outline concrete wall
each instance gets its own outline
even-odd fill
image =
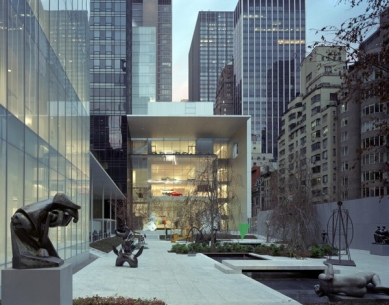
[[[348,210],[354,229],[354,236],[350,248],[365,250],[370,250],[370,246],[374,239],[373,235],[377,225],[389,227],[389,198],[387,197],[382,198],[378,197],[371,197],[367,198],[345,201],[344,200],[342,207]],[[317,205],[318,214],[323,228],[327,230],[327,226],[328,220],[332,214],[333,210],[338,208],[337,203],[330,203],[326,204],[321,204]]]
[[[229,157],[231,161],[232,169],[231,167],[232,173],[236,179],[241,179],[242,187],[236,187],[236,194],[241,207],[241,218],[237,224],[242,223],[247,223],[247,221],[250,217],[251,213],[251,136],[251,120],[249,117],[246,124],[241,126],[240,130],[237,130],[233,137],[229,141]],[[233,152],[233,147],[237,142],[238,148],[238,152],[235,158],[232,156]]]
[[[372,197],[346,201],[343,202],[342,208],[348,210],[349,216],[353,225],[354,233],[350,248],[364,250],[370,250],[371,243],[374,242],[373,234],[377,226],[385,226],[389,229],[389,197]],[[336,202],[331,203],[319,204],[316,207],[318,212],[321,228],[327,231],[327,224],[334,210],[339,209]],[[251,225],[250,233],[266,236],[266,220],[271,211],[261,211],[256,218],[251,218]]]

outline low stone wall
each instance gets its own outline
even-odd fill
[[[353,224],[354,232],[353,239],[351,243],[350,248],[370,251],[371,245],[374,241],[373,235],[377,226],[385,226],[389,231],[389,198],[387,197],[373,197],[354,200],[344,201],[343,202],[342,208],[348,210],[349,216]],[[328,222],[334,210],[338,209],[336,201],[331,203],[325,203],[316,205],[321,228],[327,231]],[[254,218],[250,220],[251,224],[250,233],[265,236],[267,231],[266,221],[271,211],[262,211]]]

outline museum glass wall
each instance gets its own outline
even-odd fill
[[[221,208],[221,214],[227,214],[231,191],[230,187],[232,179],[228,153],[229,144],[227,139],[134,139],[131,144],[132,150],[131,159],[132,171],[133,209],[135,216],[137,229],[142,229],[152,215],[156,218],[157,228],[186,229],[182,226],[188,226],[190,221],[182,217],[190,217],[182,210],[191,205],[195,207],[215,199],[219,207],[225,205],[225,209]],[[227,224],[221,217],[217,222],[218,229],[226,229]],[[201,225],[206,226],[204,218]],[[181,220],[182,225],[178,224],[177,220]],[[193,219],[191,225],[196,225]]]
[[[0,197],[2,218],[0,228],[0,268],[6,268],[11,265],[12,255],[9,221],[18,208],[39,201],[51,198],[58,192],[63,192],[81,207],[79,223],[70,223],[67,227],[54,228],[49,231],[50,237],[61,258],[67,259],[88,251],[89,213],[89,76],[88,69],[88,26],[87,1],[6,1],[0,1]]]

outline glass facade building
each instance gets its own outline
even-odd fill
[[[132,58],[132,114],[147,114],[147,102],[156,102],[156,29],[153,27],[133,27]]]
[[[189,101],[211,101],[215,102],[218,80],[219,75],[228,62],[232,61],[233,53],[233,12],[205,11],[201,11],[198,15],[189,53],[188,67],[189,75]]]
[[[172,42],[172,21],[171,0],[157,0],[107,1],[91,0],[90,16],[91,46],[90,68],[91,78],[91,151],[123,193],[127,193],[127,146],[128,132],[126,115],[134,113],[145,113],[147,108],[146,101],[171,101],[172,97],[172,52],[171,48]]]
[[[92,0],[90,10],[90,76],[91,80],[90,99],[91,128],[90,133],[91,151],[123,193],[127,193],[127,123],[126,116],[131,110],[131,65],[126,64],[131,62],[131,48],[132,30],[126,25],[131,24],[131,5],[126,5],[128,1],[102,1]]]
[[[276,159],[277,155],[277,141],[280,129],[281,116],[287,108],[288,103],[293,100],[299,90],[300,84],[300,77],[299,64],[305,56],[305,0],[239,0],[234,13],[234,55],[235,95],[234,110],[235,114],[251,115],[252,119],[252,132],[255,136],[253,140],[261,143],[261,153],[271,153]]]
[[[161,101],[172,102],[172,5],[171,0],[132,0],[132,23],[133,27],[154,27],[156,32],[156,101]]]
[[[53,228],[49,231],[50,238],[60,257],[66,259],[88,253],[89,213],[89,81],[87,57],[89,57],[89,31],[87,7],[87,1],[11,1],[5,0],[0,2],[0,190],[1,214],[3,218],[0,228],[0,268],[11,267],[12,255],[9,221],[16,210],[23,206],[53,197],[57,192],[63,192],[81,207],[79,223],[71,223],[67,227]]]

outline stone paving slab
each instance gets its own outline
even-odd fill
[[[115,266],[116,255],[112,252],[99,258],[78,272],[73,277],[73,298],[99,295],[100,296],[120,296],[147,299],[155,298],[163,300],[169,305],[230,305],[245,304],[249,305],[264,304],[300,304],[292,299],[242,274],[226,274],[215,268],[215,261],[203,255],[190,256],[168,253],[172,244],[166,241],[160,241],[156,239],[147,239],[148,249],[145,249],[139,259],[139,268],[119,267]]]
[[[73,298],[98,295],[103,296],[120,296],[147,299],[155,298],[163,300],[169,305],[230,305],[245,304],[249,305],[262,304],[300,304],[292,299],[242,274],[241,270],[247,268],[251,270],[255,268],[297,268],[323,268],[325,259],[304,259],[300,260],[281,257],[263,256],[269,260],[228,261],[224,266],[232,272],[226,273],[215,265],[219,264],[212,259],[199,253],[195,256],[181,255],[168,252],[173,244],[168,241],[160,241],[157,236],[148,233],[146,242],[148,247],[139,258],[139,268],[119,267],[115,266],[116,255],[112,252],[101,256],[90,264],[82,269],[73,276]],[[344,266],[334,266],[336,273],[344,275],[352,274],[362,271],[369,271],[376,272],[380,277],[383,285],[389,286],[389,278],[388,257],[370,254],[369,251],[351,249],[351,258],[356,263],[356,267]]]

